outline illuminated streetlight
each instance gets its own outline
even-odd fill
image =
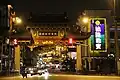
[[[17,17],[15,17],[14,19],[13,17],[13,22],[16,24],[21,24],[22,22],[21,18]]]
[[[89,18],[88,17],[84,17],[82,21],[84,22],[82,23],[86,23],[84,24],[88,23]]]
[[[22,23],[22,20],[18,17],[16,17],[16,23],[18,24]]]

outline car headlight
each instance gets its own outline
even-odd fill
[[[30,71],[30,73],[33,73],[33,71]]]
[[[33,70],[33,68],[29,68],[29,70]]]
[[[46,72],[49,70],[45,69],[45,73]]]
[[[41,70],[38,70],[38,73],[41,73]]]

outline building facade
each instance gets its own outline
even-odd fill
[[[9,41],[9,31],[12,26],[12,21],[11,23],[12,19],[12,13],[13,9],[11,5],[8,5],[7,3],[5,4],[1,4],[0,7],[0,47],[1,45],[0,52],[0,71],[3,72],[1,71],[6,71],[11,69],[12,71],[13,67],[13,64],[12,63],[14,62],[14,58],[13,55],[14,55],[12,50],[12,46],[10,46]],[[10,54],[9,52],[10,50]],[[11,55],[13,56],[10,56]]]

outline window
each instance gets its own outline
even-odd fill
[[[47,34],[50,35],[50,33]]]
[[[39,36],[58,36],[58,32],[39,32]]]
[[[41,34],[44,35],[44,33]]]
[[[112,32],[114,31],[110,32],[110,39],[114,39],[114,32]]]
[[[44,34],[47,35],[47,33]]]
[[[57,35],[57,33],[54,33],[54,35]]]
[[[112,42],[110,45],[110,48],[114,48],[115,46],[114,42],[113,44]]]
[[[41,35],[41,33],[38,34]]]
[[[52,34],[53,36],[53,33]]]
[[[120,34],[119,36],[120,32],[119,30],[118,33],[118,39],[120,39]]]

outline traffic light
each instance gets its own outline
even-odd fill
[[[73,39],[71,38],[69,38],[69,44],[72,44],[73,43]]]
[[[18,43],[17,39],[14,39],[13,44],[15,45],[19,44]]]

